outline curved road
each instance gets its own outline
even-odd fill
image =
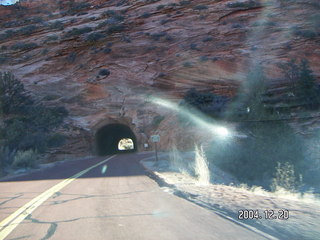
[[[125,154],[115,156],[106,162],[89,169],[76,179],[64,180],[106,159],[107,158],[96,158],[58,163],[53,167],[40,170],[27,175],[4,180],[0,182],[0,228],[0,238],[20,240],[21,239],[44,240],[49,239],[66,240],[81,239],[90,240],[109,239],[138,240],[167,239],[196,240],[215,239],[219,240],[230,239],[266,239],[248,230],[188,201],[167,192],[148,176],[138,161],[150,155],[146,154]],[[33,200],[34,205],[24,205]],[[23,206],[30,206],[27,208],[20,208]],[[46,194],[51,187],[50,193]]]

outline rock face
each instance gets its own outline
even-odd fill
[[[233,96],[253,64],[263,63],[269,78],[279,83],[283,80],[278,65],[291,58],[307,58],[318,80],[320,76],[320,50],[319,46],[320,6],[317,0],[295,1],[289,3],[279,0],[251,1],[208,0],[190,1],[161,0],[83,1],[25,0],[13,6],[0,6],[0,70],[13,72],[37,98],[46,101],[48,105],[64,105],[71,115],[65,120],[70,130],[63,130],[69,137],[69,145],[59,150],[67,154],[73,153],[86,154],[94,151],[94,135],[98,128],[109,123],[118,123],[128,125],[137,136],[140,150],[151,134],[158,131],[164,139],[160,147],[165,150],[176,131],[176,119],[173,115],[173,111],[148,102],[149,95],[179,103],[183,94],[189,89],[193,87],[199,90],[207,90],[224,95]]]

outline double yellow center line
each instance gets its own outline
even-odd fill
[[[38,207],[49,198],[54,194],[59,191],[66,186],[76,179],[88,172],[94,168],[105,163],[115,156],[114,155],[82,171],[67,179],[66,179],[47,190],[27,203],[12,214],[2,221],[0,223],[0,240],[3,240],[29,215]]]

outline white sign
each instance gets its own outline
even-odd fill
[[[154,142],[160,142],[160,135],[152,135],[151,137],[151,141]]]

